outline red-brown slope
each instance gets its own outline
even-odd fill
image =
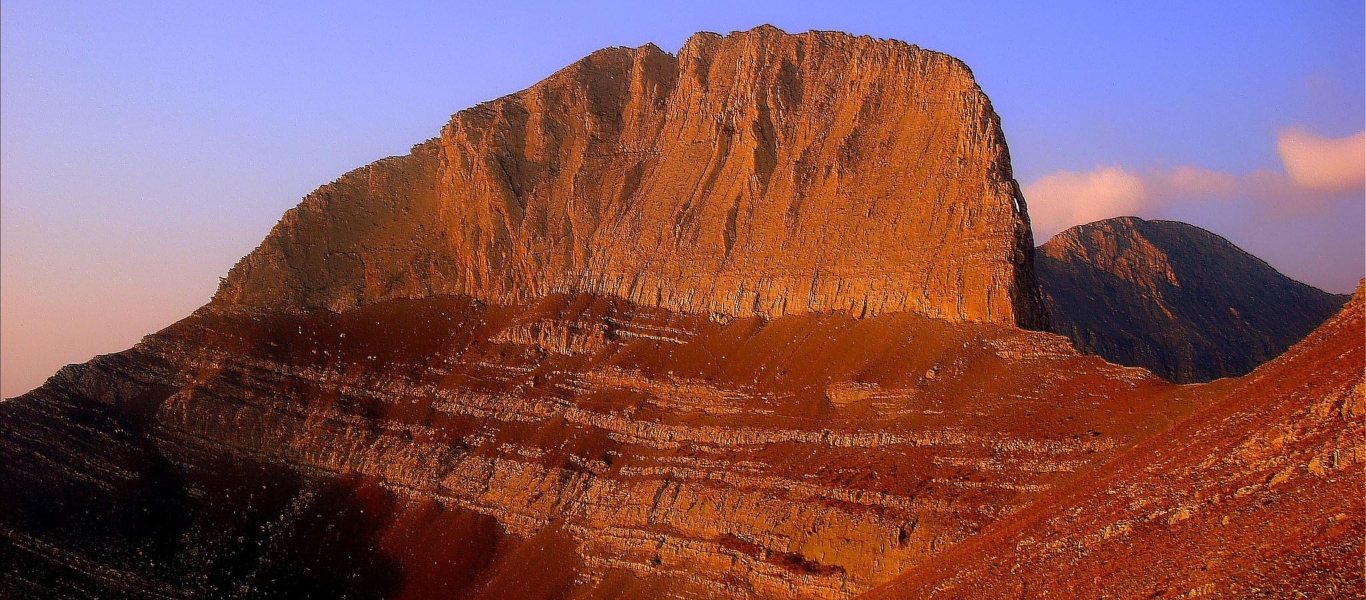
[[[1032,274],[1032,236],[996,114],[966,66],[954,58],[900,42],[828,32],[789,35],[769,26],[727,35],[696,33],[674,57],[653,46],[602,49],[523,91],[457,113],[440,134],[404,156],[384,159],[318,189],[287,214],[259,248],[233,268],[214,299],[219,306],[342,310],[384,300],[459,293],[498,304],[521,304],[557,292],[586,292],[694,314],[778,316],[835,309],[868,315],[906,310],[948,319],[1042,326],[1044,316]]]
[[[1036,251],[1036,274],[1046,301],[1052,330],[1069,336],[1078,348],[1121,364],[1145,367],[1173,381],[1190,382],[1242,375],[1283,352],[1339,310],[1348,297],[1332,295],[1289,278],[1215,234],[1185,223],[1122,217],[1079,226],[1058,234]]]
[[[1241,379],[1219,383],[1219,400],[1171,429],[1106,464],[1052,498],[1046,498],[870,594],[868,598],[1019,598],[1285,597],[1346,598],[1366,594],[1362,565],[1366,527],[1363,466],[1366,456],[1365,398],[1366,332],[1363,328],[1363,292],[1361,287],[1343,310],[1282,356]]]
[[[479,597],[514,590],[527,597],[609,597],[621,591],[650,597],[847,598],[912,567],[1052,489],[1056,482],[1151,435],[1199,404],[1202,390],[1177,387],[1142,371],[1080,356],[1061,337],[987,324],[954,324],[905,313],[862,318],[836,313],[716,321],[590,296],[552,296],[531,306],[496,306],[456,297],[378,303],[342,313],[199,313],[126,352],[68,370],[35,393],[0,406],[12,428],[0,435],[0,476],[25,484],[0,493],[0,505],[19,506],[3,520],[23,548],[60,547],[66,554],[23,553],[26,572],[51,576],[91,564],[125,574],[112,583],[86,582],[95,595],[162,585],[204,594],[260,579],[254,566],[231,571],[214,565],[250,561],[258,542],[233,543],[224,523],[255,532],[260,521],[311,532],[291,505],[313,506],[324,489],[355,490],[325,503],[318,519],[365,516],[346,550],[388,570],[355,572],[356,591],[411,598],[436,590]],[[160,552],[132,555],[117,549],[146,546],[137,533],[82,533],[30,514],[65,498],[76,512],[97,498],[109,472],[129,473],[131,496],[162,498],[187,518],[157,527]],[[245,515],[203,479],[205,455],[230,464],[257,462],[305,481],[271,486],[266,505]],[[143,415],[132,439],[151,459],[123,450],[69,452],[92,426],[81,410]],[[259,551],[273,570],[313,565],[315,555],[265,544]],[[141,490],[140,465],[160,465],[162,495]],[[125,522],[148,503],[135,503],[106,522]],[[324,586],[348,580],[345,562]]]

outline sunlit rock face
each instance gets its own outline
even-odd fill
[[[1218,235],[1185,223],[1122,217],[1075,227],[1053,237],[1036,252],[1036,270],[1053,330],[1070,337],[1079,349],[1122,364],[1144,367],[1176,382],[1193,382],[1246,374],[1264,362],[1279,355],[1337,311],[1349,297],[1331,294],[1288,278]]]
[[[651,46],[600,51],[527,90],[462,112],[432,141],[344,176],[307,197],[227,278],[211,304],[124,352],[65,368],[37,390],[0,406],[0,581],[3,597],[644,598],[848,599],[937,562],[945,554],[1075,494],[1075,483],[1125,464],[1163,439],[1248,385],[1303,384],[1298,370],[1186,387],[1079,352],[1063,336],[1027,329],[1047,323],[1032,271],[1032,240],[995,115],[961,62],[902,43],[830,33],[793,35],[763,28],[724,37],[698,33],[673,57]],[[1333,491],[1360,455],[1322,453],[1314,468],[1333,477],[1293,479],[1297,495]],[[1256,449],[1248,478],[1293,464]],[[1343,428],[1329,406],[1307,435]],[[1333,526],[1361,532],[1361,510],[1350,510]],[[1340,355],[1339,368],[1361,372],[1360,352]],[[1334,575],[1359,573],[1359,562],[1327,562]],[[1268,548],[1290,548],[1297,537],[1278,534]],[[1314,394],[1342,394],[1337,376]]]
[[[437,137],[413,148],[412,153],[365,166],[316,191],[287,215],[260,247],[233,269],[214,301],[221,306],[342,310],[389,299],[460,293],[493,303],[518,303],[560,292],[606,295],[686,313],[770,317],[838,309],[864,315],[909,311],[951,320],[1041,326],[1043,317],[1032,273],[1032,236],[997,117],[966,66],[955,58],[900,42],[828,32],[793,35],[765,27],[724,36],[699,32],[673,56],[651,46],[603,49],[520,92],[459,112]]]

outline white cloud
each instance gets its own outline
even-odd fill
[[[1366,130],[1341,138],[1330,138],[1302,128],[1293,127],[1280,131],[1277,141],[1277,149],[1287,174],[1299,187],[1326,192],[1345,192],[1362,189],[1366,181]]]

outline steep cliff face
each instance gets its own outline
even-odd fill
[[[1363,323],[1363,291],[1361,287],[1347,306],[1285,354],[1243,378],[1211,384],[1219,390],[1208,405],[1183,422],[1055,492],[1054,496],[996,523],[971,540],[935,557],[867,598],[1052,598],[1259,597],[1357,598],[1366,593],[1361,560],[1366,547],[1366,501],[1361,492],[1366,479],[1366,391],[1366,327]]]
[[[598,51],[528,89],[460,112],[435,138],[415,147],[409,155],[375,162],[319,189],[290,211],[260,247],[232,270],[213,301],[216,306],[343,310],[390,299],[462,294],[494,303],[522,303],[554,293],[594,293],[686,313],[768,317],[839,309],[863,315],[910,311],[944,319],[1042,326],[1044,316],[1032,275],[1032,235],[997,116],[965,65],[951,57],[900,42],[822,31],[791,36],[769,26],[727,35],[697,33],[673,57],[652,45]]]
[[[1209,381],[1215,378],[1242,375],[1285,351],[1339,309],[1348,297],[1333,295],[1293,280],[1213,233],[1184,223],[1123,217],[1074,227],[1051,239],[1036,252],[1036,270],[1053,330],[1070,337],[1079,349],[1122,364],[1144,367],[1177,382]]]

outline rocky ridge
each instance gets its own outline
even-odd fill
[[[1036,251],[1036,274],[1045,298],[1052,330],[1069,337],[1079,349],[1121,364],[1144,367],[1177,382],[1193,382],[1242,375],[1285,351],[1337,311],[1347,299],[1293,280],[1219,236],[1186,223],[1122,217],[1075,227],[1053,237]]]
[[[90,595],[202,596],[242,587],[263,596],[292,590],[277,574],[335,555],[355,557],[316,585],[390,597],[420,597],[434,588],[469,597],[607,597],[627,589],[647,597],[847,598],[886,580],[1020,508],[1082,470],[1149,436],[1200,404],[1201,390],[1184,391],[1142,371],[1079,355],[1057,336],[986,324],[952,324],[907,313],[860,318],[837,314],[735,319],[728,323],[584,295],[550,297],[533,305],[497,306],[457,297],[378,303],[340,314],[200,312],[123,353],[65,370],[31,395],[0,405],[0,418],[13,425],[0,438],[0,476],[18,484],[1,497],[13,552],[38,591],[57,579]],[[331,526],[349,532],[314,554],[291,545],[294,533]],[[460,568],[443,570],[419,549],[460,541],[468,544]],[[256,473],[229,478],[245,487],[225,489],[223,470]],[[147,505],[164,505],[165,521],[143,512]],[[93,512],[103,526],[86,530],[79,525]],[[529,590],[537,580],[550,587],[543,596]],[[127,502],[102,504],[111,493]]]
[[[1362,286],[1345,308],[1285,354],[1242,378],[1219,382],[1212,402],[1185,420],[1024,510],[996,523],[965,543],[937,556],[866,598],[979,598],[1030,597],[1107,598],[1200,597],[1361,597],[1366,591],[1360,562],[1366,549],[1366,502],[1361,491],[1366,482],[1366,351]]]
[[[729,318],[843,310],[863,315],[908,311],[956,321],[985,321],[1041,327],[1044,316],[1032,276],[1032,235],[998,118],[966,66],[955,58],[896,41],[817,31],[791,35],[767,26],[728,35],[697,33],[673,56],[651,45],[600,50],[523,91],[458,112],[436,138],[346,175],[312,193],[284,217],[259,248],[232,269],[214,299],[214,306],[344,310],[386,300],[458,293],[496,304],[522,304],[555,293],[590,293],[683,312]]]

